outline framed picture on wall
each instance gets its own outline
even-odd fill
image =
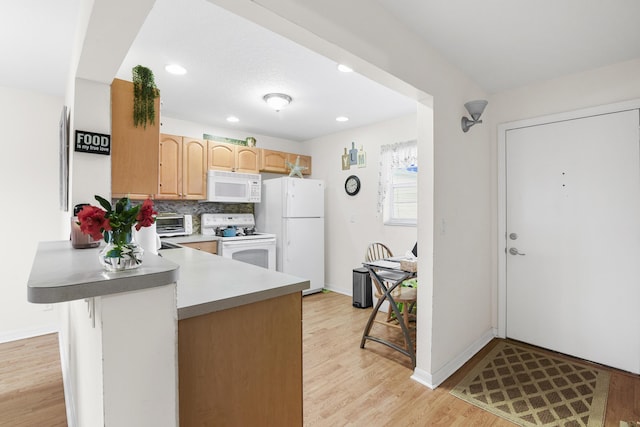
[[[69,210],[69,131],[69,111],[67,106],[63,106],[59,123],[59,176],[60,184],[59,193],[60,209],[65,212]]]
[[[366,154],[364,150],[363,151],[363,146],[361,146],[357,154],[357,164],[359,168],[363,168],[366,167]]]

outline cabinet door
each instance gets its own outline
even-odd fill
[[[194,249],[199,250],[213,254],[217,254],[217,241],[213,241],[193,242],[181,243],[182,246],[186,246]]]
[[[277,151],[273,150],[263,149],[261,151],[261,161],[260,170],[266,172],[287,173],[288,169],[286,166],[286,162],[288,159],[288,154],[284,152]]]
[[[114,79],[111,86],[111,191],[114,198],[128,195],[133,199],[145,199],[158,191],[159,121],[159,97],[155,101],[155,124],[149,124],[145,127],[134,127],[133,122],[133,83],[118,79]]]
[[[235,163],[235,154],[234,145],[212,141],[208,140],[208,169],[212,169],[229,171],[233,171]]]
[[[206,184],[207,162],[207,142],[203,140],[183,137],[182,146],[182,198],[190,200],[202,200],[206,198]]]
[[[173,135],[162,134],[160,140],[160,144],[159,164],[160,168],[159,179],[159,188],[156,198],[161,199],[180,199],[182,192],[182,137]]]
[[[301,171],[303,175],[311,175],[311,156],[288,153],[288,162],[295,164],[298,157],[299,157],[299,165],[307,168]],[[287,168],[287,172],[290,172],[289,168]]]
[[[259,173],[259,149],[251,147],[236,145],[235,148],[235,171],[245,173]]]

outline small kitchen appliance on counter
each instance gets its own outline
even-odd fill
[[[218,254],[224,257],[238,260],[273,270],[276,269],[276,234],[257,232],[255,228],[255,219],[253,214],[201,214],[201,235],[219,237]]]
[[[91,235],[85,234],[81,231],[80,226],[78,223],[78,214],[84,207],[90,205],[86,203],[74,205],[74,215],[71,219],[71,231],[70,238],[73,248],[79,249],[99,247],[100,241],[94,240]]]
[[[155,221],[157,234],[162,237],[167,237],[191,235],[193,232],[192,216],[190,215],[171,213],[159,213],[157,216]]]

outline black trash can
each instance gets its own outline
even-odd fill
[[[368,270],[365,268],[357,268],[353,270],[353,306],[359,308],[365,308],[372,307],[372,285],[370,276]]]

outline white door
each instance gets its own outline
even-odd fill
[[[506,134],[506,260],[506,335],[511,338],[640,374],[640,317],[637,312],[640,301],[640,187],[639,110],[621,112],[509,130]]]

